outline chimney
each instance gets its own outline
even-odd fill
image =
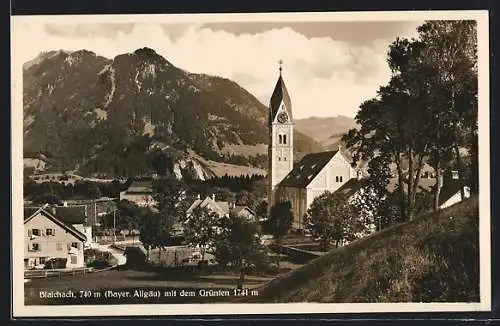
[[[215,201],[215,194],[212,194],[212,200]]]
[[[56,215],[56,207],[57,206],[53,205],[51,207],[50,205],[50,210],[53,215]]]
[[[458,180],[459,178],[459,172],[457,170],[453,170],[452,169],[451,174],[453,180]]]
[[[68,205],[67,201],[64,201],[63,203],[63,207],[68,207]]]
[[[200,200],[200,194],[197,194],[197,199]]]

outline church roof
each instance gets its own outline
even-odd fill
[[[292,119],[292,113],[291,100],[283,79],[281,73],[277,82],[271,97],[270,103],[269,120],[269,124],[271,124],[275,117],[280,107],[282,100],[285,105],[289,118]]]
[[[322,152],[309,154],[304,156],[301,161],[296,164],[292,170],[279,184],[279,186],[302,188],[306,187],[323,169],[326,165],[334,156],[338,151],[328,151],[326,152]]]
[[[336,193],[340,194],[346,198],[350,198],[352,196],[359,190],[362,188],[366,181],[362,179],[361,180],[356,178],[352,178],[349,180],[336,190],[335,193]]]

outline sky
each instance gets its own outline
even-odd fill
[[[50,23],[37,21],[23,23],[21,32],[27,45],[20,54],[23,63],[32,59],[42,51],[59,50],[71,51],[85,49],[110,59],[119,54],[130,52],[143,47],[152,48],[174,65],[190,72],[211,74],[231,79],[249,91],[267,106],[278,76],[278,61],[283,60],[283,78],[291,96],[294,118],[345,116],[354,117],[363,101],[375,96],[378,88],[388,82],[390,74],[386,61],[388,45],[398,37],[417,37],[416,29],[423,21],[370,21],[254,22],[163,23],[158,22],[124,23],[80,23],[63,22]]]

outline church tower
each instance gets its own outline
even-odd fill
[[[291,101],[282,76],[282,61],[280,61],[279,72],[279,77],[270,100],[268,124],[269,131],[268,154],[268,204],[270,209],[275,203],[275,195],[276,185],[282,181],[293,168],[293,123]]]

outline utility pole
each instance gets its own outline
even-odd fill
[[[113,244],[115,244],[116,240],[116,208],[113,212]]]

